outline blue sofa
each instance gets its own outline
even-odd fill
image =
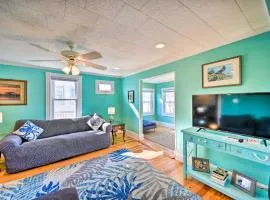
[[[156,130],[154,129],[158,127],[157,126],[155,122],[148,120],[143,120],[143,131],[147,131],[152,129]]]
[[[85,118],[71,119],[47,120],[29,120],[36,125],[44,129],[44,132],[39,136],[37,140],[28,142],[22,139],[20,136],[10,133],[5,138],[0,141],[0,152],[4,155],[5,159],[6,169],[8,173],[16,173],[28,169],[52,163],[61,160],[82,154],[90,152],[109,147],[110,145],[110,133],[113,127],[108,123],[104,123],[98,131],[93,131],[86,123],[89,119],[89,117],[83,117]],[[16,130],[28,120],[18,120],[15,125],[14,130]]]

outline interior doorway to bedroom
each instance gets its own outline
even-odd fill
[[[174,151],[176,147],[176,142],[175,119],[175,74],[176,73],[172,72],[153,77],[146,78],[141,80],[140,85],[140,108],[141,118],[140,129],[143,136],[145,138],[164,147]]]

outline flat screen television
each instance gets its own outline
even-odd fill
[[[270,140],[270,92],[268,93],[251,93],[229,94],[217,94],[197,95],[193,95],[192,99],[193,109],[193,126],[208,129],[226,131],[239,134],[250,136],[258,137]]]

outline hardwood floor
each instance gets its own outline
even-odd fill
[[[133,152],[139,152],[143,150],[148,150],[152,149],[152,148],[134,139],[127,137],[124,144],[121,137],[117,137],[115,145],[112,146],[107,149],[102,150],[95,152],[86,154],[69,159],[52,164],[45,166],[14,174],[6,174],[4,168],[4,161],[2,157],[0,161],[0,166],[2,169],[0,173],[0,183],[4,183],[10,181],[32,176],[43,172],[58,168],[74,163],[81,161],[86,160],[100,156],[122,148],[127,148]],[[206,200],[229,200],[230,198],[211,188],[201,183],[200,182],[189,177],[187,180],[184,180],[182,176],[182,163],[171,158],[165,154],[165,155],[156,158],[149,161],[150,164],[161,171],[174,179],[187,188],[191,191],[197,194]]]

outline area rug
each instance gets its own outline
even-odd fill
[[[151,166],[147,161],[140,158],[131,157],[123,154],[130,151],[126,149],[122,149],[103,156],[75,164],[74,164],[27,178],[21,180],[0,184],[0,200],[30,200],[65,188],[76,187],[80,199],[83,200],[106,199],[111,200],[138,200],[136,199],[149,200],[165,199],[172,200],[198,200],[201,198],[194,194],[175,181]]]

